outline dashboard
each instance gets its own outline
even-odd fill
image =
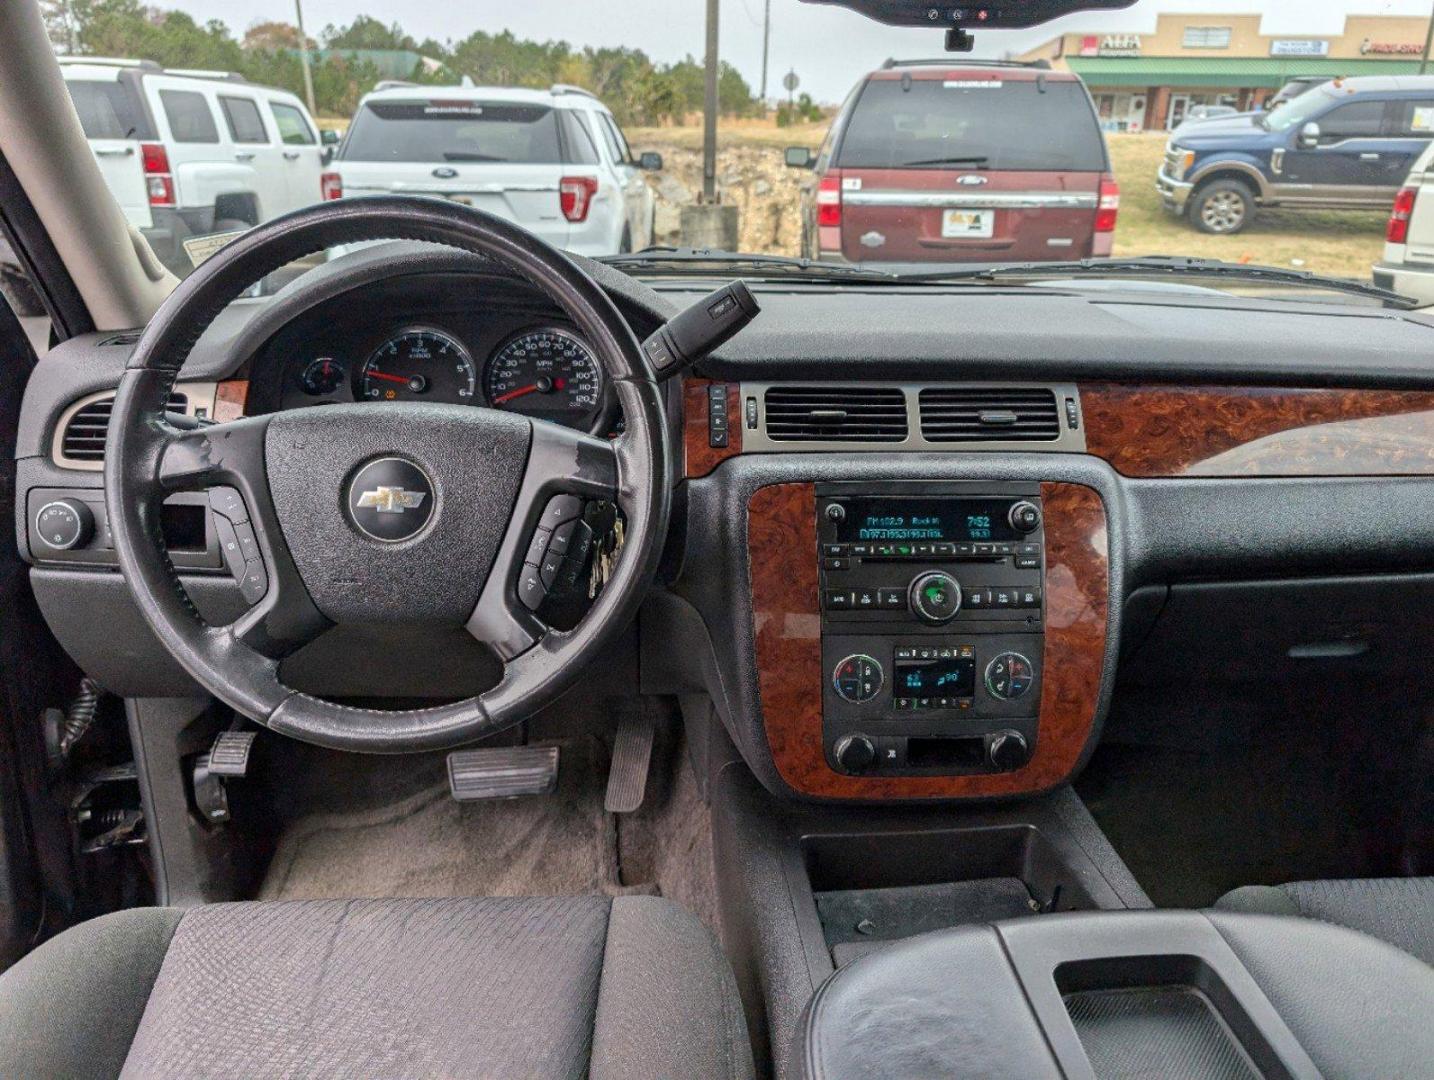
[[[582,430],[604,433],[612,427],[609,390],[602,369],[588,344],[559,311],[525,289],[487,278],[420,275],[368,287],[361,305],[343,295],[306,311],[256,353],[251,365],[249,412],[256,413],[352,402],[421,402],[481,406],[511,411]]]

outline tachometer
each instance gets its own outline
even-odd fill
[[[487,363],[484,376],[484,394],[489,405],[583,429],[591,428],[601,408],[604,380],[599,364],[588,346],[571,331],[552,326],[523,331],[504,344]]]
[[[474,403],[477,378],[476,366],[469,352],[450,335],[434,329],[419,327],[402,331],[378,347],[359,371],[359,388],[361,399],[379,401],[409,400],[465,404]]]

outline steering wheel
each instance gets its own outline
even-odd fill
[[[426,198],[381,196],[318,204],[259,226],[224,247],[183,281],[150,321],[118,386],[106,448],[105,495],[117,561],[145,619],[179,664],[206,690],[242,714],[288,736],[334,748],[373,752],[402,752],[457,746],[519,722],[558,697],[586,665],[628,625],[656,573],[669,518],[672,463],[662,399],[649,362],[608,296],[565,256],[515,225],[470,208]],[[367,403],[301,409],[186,430],[166,419],[166,402],[186,357],[209,323],[252,282],[297,259],[340,245],[382,239],[430,241],[470,252],[516,271],[560,305],[589,342],[608,376],[624,418],[624,432],[611,441],[511,413],[466,405]],[[357,708],[297,692],[280,681],[280,661],[336,624],[462,625],[503,662],[502,679],[484,694],[455,703],[400,712]],[[189,599],[162,543],[161,504],[173,492],[207,490],[221,540],[233,535],[242,549],[241,583],[254,606],[230,625],[207,625]],[[616,503],[626,532],[613,573],[590,610],[571,631],[546,626],[540,602],[556,565],[571,578],[590,532],[580,520],[588,499]]]

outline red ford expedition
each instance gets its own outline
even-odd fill
[[[1058,260],[1110,254],[1119,196],[1093,103],[1077,76],[1045,67],[993,60],[891,61],[862,79],[843,105],[817,155],[804,147],[787,150],[788,165],[815,169],[817,180],[803,194],[803,253],[810,258],[868,263],[989,262]]]

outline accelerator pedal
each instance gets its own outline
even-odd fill
[[[522,746],[472,749],[451,752],[446,760],[451,796],[459,802],[547,794],[556,789],[559,760],[559,748],[555,746]]]
[[[615,738],[605,799],[605,810],[610,813],[630,813],[636,811],[643,802],[655,736],[655,724],[647,709],[637,705],[624,710]]]

